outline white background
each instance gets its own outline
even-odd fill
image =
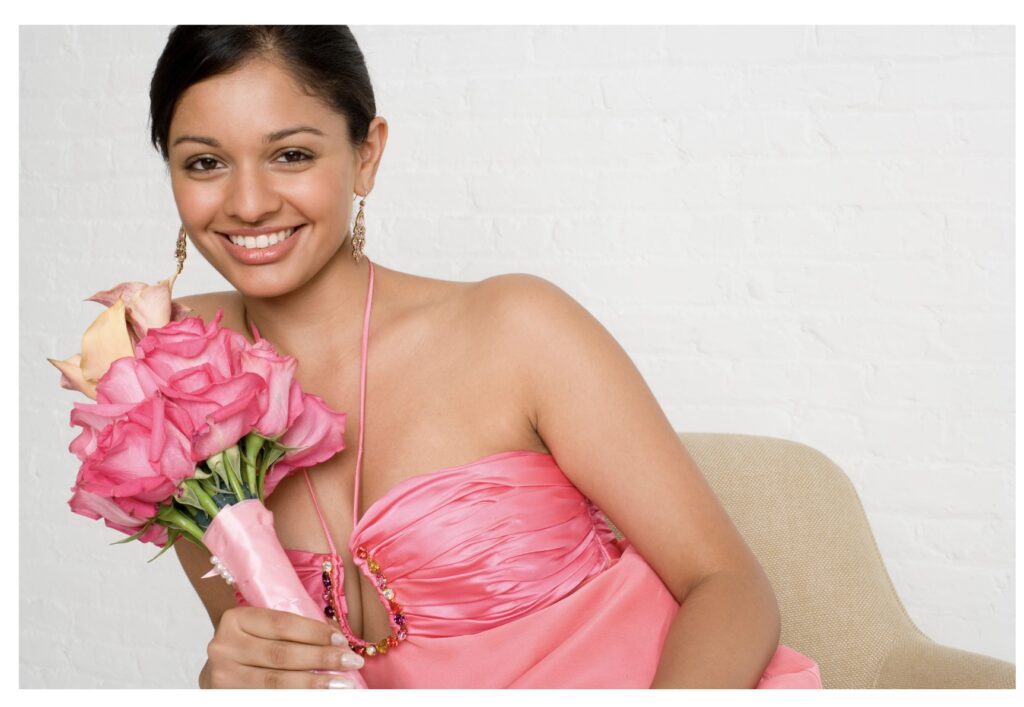
[[[559,285],[595,314],[631,355],[678,431],[735,432],[789,438],[820,449],[847,472],[861,497],[892,579],[914,622],[939,643],[1014,661],[1013,233],[1013,27],[935,25],[930,27],[742,26],[698,27],[355,27],[390,134],[375,190],[366,200],[367,254],[381,265],[428,277],[472,281],[503,272],[532,272]],[[80,335],[102,308],[81,299],[122,280],[156,281],[172,274],[178,219],[162,161],[147,142],[148,81],[170,27],[22,27],[20,34],[20,683],[22,687],[193,687],[213,628],[171,551],[150,565],[153,545],[106,545],[123,536],[67,509],[78,461],[68,452],[70,404],[85,397],[58,388],[59,374],[44,358],[66,358],[80,349]],[[192,249],[175,295],[230,288]]]

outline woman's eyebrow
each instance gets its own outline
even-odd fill
[[[296,126],[272,132],[264,136],[263,143],[270,143],[278,141],[297,133],[305,132],[325,137],[325,133],[318,129],[310,126]],[[220,143],[215,139],[211,137],[195,135],[184,135],[174,140],[172,147],[184,142],[195,142],[218,148],[221,147]]]

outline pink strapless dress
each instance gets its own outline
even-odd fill
[[[502,452],[462,465],[415,476],[397,485],[358,517],[359,480],[362,452],[361,424],[353,506],[354,529],[347,552],[376,589],[392,625],[392,644],[367,657],[361,673],[370,688],[649,688],[658,666],[665,637],[680,606],[660,578],[626,538],[614,532],[599,509],[572,484],[550,454],[527,450]],[[329,561],[334,605],[341,608],[339,627],[351,639],[364,644],[348,628],[341,562],[308,474],[304,477],[330,547],[329,554],[293,549],[285,550],[312,599],[325,606],[324,562]],[[817,662],[781,644],[764,671],[757,688],[822,688]],[[366,334],[373,281],[372,262],[363,338],[362,385],[365,389]],[[361,389],[360,421],[365,407]]]

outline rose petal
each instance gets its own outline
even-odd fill
[[[97,385],[86,379],[81,368],[81,354],[77,354],[61,362],[52,358],[46,359],[61,371],[60,386],[66,389],[80,391],[93,400],[97,399]]]
[[[96,400],[101,403],[137,403],[153,395],[164,382],[144,363],[133,357],[124,357],[113,362],[106,373],[96,385]]]
[[[144,287],[130,296],[124,298],[127,304],[129,322],[133,327],[138,338],[143,338],[148,332],[149,328],[162,327],[171,321],[172,306],[171,301],[171,291],[175,275],[154,285]]]
[[[102,517],[129,528],[134,526],[136,529],[145,523],[151,515],[155,515],[157,508],[155,504],[152,505],[152,512],[150,516],[142,517],[132,515],[113,500],[102,495],[88,491],[77,486],[68,502],[73,512],[94,519]]]
[[[111,306],[119,299],[129,297],[142,290],[146,285],[146,283],[140,282],[125,282],[119,284],[108,290],[100,291],[89,297],[84,301],[92,301],[100,303],[107,307]]]
[[[92,382],[98,381],[107,371],[113,361],[126,356],[134,356],[134,351],[129,336],[125,316],[125,306],[123,300],[119,300],[97,317],[83,335],[81,357],[81,366],[85,380]]]

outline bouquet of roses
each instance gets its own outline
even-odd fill
[[[108,306],[83,335],[81,352],[63,361],[47,359],[62,372],[60,386],[86,394],[95,403],[74,403],[69,422],[83,429],[68,447],[82,462],[68,503],[73,512],[98,520],[128,535],[121,543],[136,539],[162,547],[155,559],[181,537],[209,550],[214,568],[206,577],[221,575],[253,606],[289,611],[311,618],[327,620],[299,580],[274,531],[272,514],[262,503],[282,479],[299,469],[323,462],[344,448],[345,413],[333,412],[320,397],[303,392],[294,376],[298,360],[278,355],[253,325],[254,345],[239,333],[219,326],[223,309],[208,326],[193,311],[170,299],[175,275],[152,286],[137,282],[123,283],[86,299]],[[367,686],[356,670],[345,673],[363,687]]]

